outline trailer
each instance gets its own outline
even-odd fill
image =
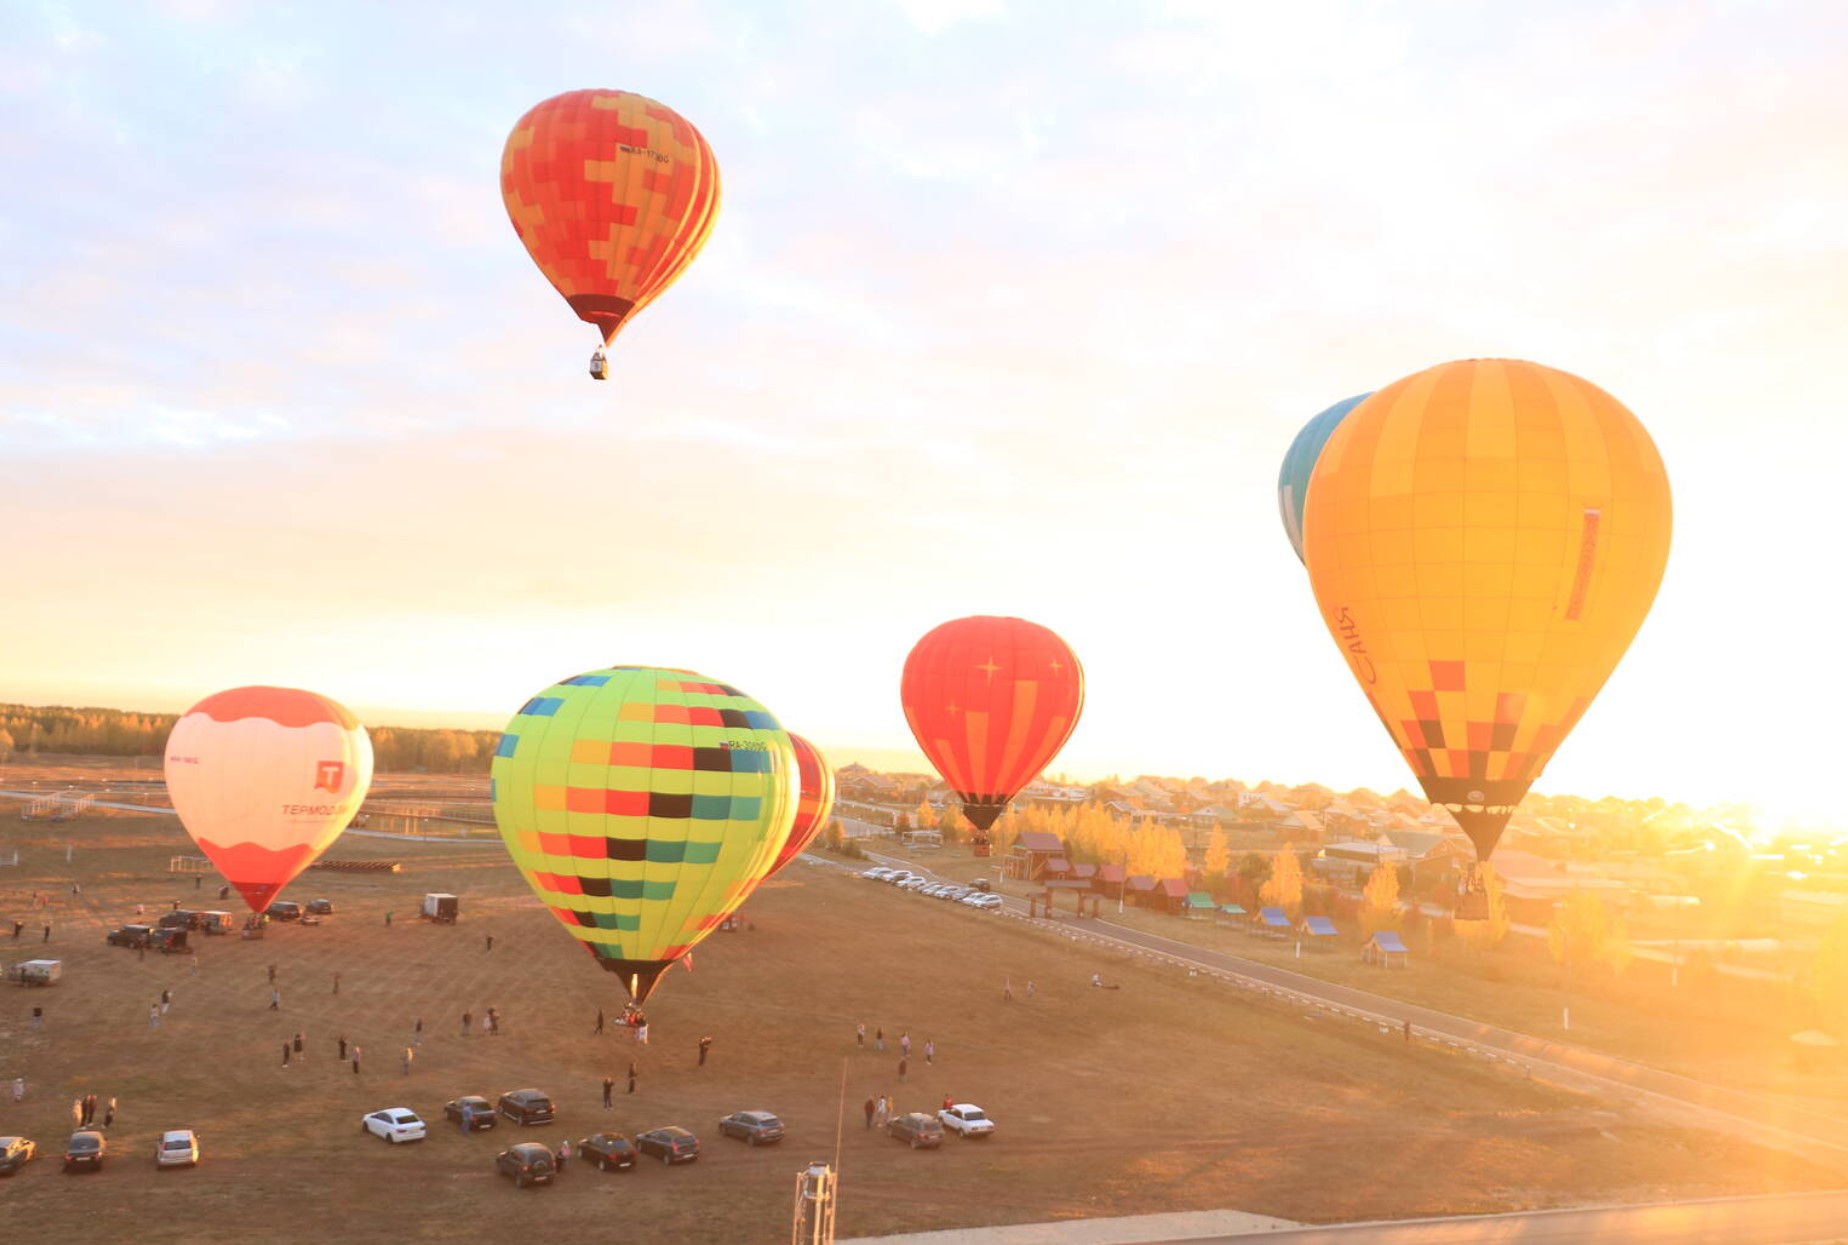
[[[428,893],[423,898],[420,914],[421,918],[437,923],[454,923],[458,920],[459,898],[453,894],[437,893]]]
[[[37,959],[17,963],[7,969],[7,979],[22,986],[49,986],[59,983],[62,973],[62,961],[50,959]]]

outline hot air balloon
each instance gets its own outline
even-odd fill
[[[685,670],[627,666],[593,670],[549,687],[527,702],[508,724],[492,763],[492,800],[498,827],[517,868],[552,913],[606,970],[616,973],[636,1003],[645,1000],[659,976],[734,910],[767,872],[788,835],[797,811],[797,755],[788,735],[764,707],[734,688]]]
[[[641,95],[616,90],[577,90],[536,104],[515,126],[504,147],[501,168],[502,195],[511,221],[533,260],[577,315],[600,330],[602,344],[592,357],[591,375],[598,380],[608,377],[606,348],[628,320],[674,282],[702,247],[717,214],[721,187],[716,161],[703,135],[671,109]]]
[[[167,739],[165,765],[166,786],[182,824],[230,885],[236,888],[254,912],[264,911],[278,893],[332,843],[358,812],[371,782],[374,755],[366,731],[346,708],[325,696],[299,689],[254,686],[222,691],[199,702],[178,720]]]
[[[820,752],[803,737],[791,733],[789,737],[797,758],[799,785],[798,807],[794,823],[785,844],[778,853],[765,878],[774,875],[804,850],[826,823],[831,813],[835,794],[833,772]]]
[[[1304,518],[1307,568],[1324,621],[1376,712],[1433,803],[1450,811],[1486,863],[1512,812],[1621,659],[1647,614],[1664,571],[1672,526],[1669,483],[1655,445],[1638,419],[1606,392],[1575,376],[1526,361],[1474,360],[1434,366],[1379,391],[1349,414],[1332,433],[1315,467]],[[1474,887],[1458,916],[1485,914]]]
[[[964,802],[964,812],[977,832],[971,837],[976,856],[989,855],[988,831],[1010,800],[1051,762],[1075,728],[1083,701],[1083,672],[1072,650],[1057,634],[1038,624],[1012,617],[975,616],[944,623],[923,636],[905,660],[900,697],[911,730],[927,757]]]
[[[1304,504],[1312,471],[1327,439],[1344,417],[1371,394],[1363,394],[1342,400],[1313,417],[1296,435],[1284,457],[1279,475],[1278,490],[1279,508],[1288,539],[1299,560],[1303,562],[1302,525]]]

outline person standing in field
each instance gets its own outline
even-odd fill
[[[866,1037],[866,1027],[862,1021],[856,1028],[856,1046],[864,1049]]]
[[[111,1096],[106,1108],[103,1120],[103,1127],[106,1131],[111,1127],[114,1121],[116,1110],[116,1099]]]
[[[303,1055],[304,1044],[303,1035],[298,1031],[294,1036],[292,1045],[294,1055],[298,1058]]]
[[[710,1036],[702,1036],[698,1044],[698,1066],[705,1066],[713,1040]]]
[[[338,1038],[338,1060],[344,1062],[347,1057],[347,1039],[344,1034],[340,1034]]]
[[[867,1130],[871,1130],[877,1105],[873,1097],[869,1097],[865,1100],[863,1108],[865,1119],[865,1126]]]
[[[882,1053],[885,1049],[885,1043],[883,1026],[878,1026],[875,1032],[875,1050]]]
[[[401,1063],[402,1075],[408,1076],[414,1059],[414,1051],[412,1047],[407,1046],[402,1050]]]
[[[465,1010],[461,1017],[461,1036],[467,1038],[470,1034],[473,1018],[472,1013]]]
[[[908,1058],[901,1056],[898,1066],[898,1078],[901,1083],[907,1083],[908,1062]]]
[[[285,1069],[291,1065],[291,1044],[286,1040],[281,1043],[282,1049],[282,1065]]]
[[[924,1048],[924,1053],[927,1065],[934,1064],[934,1040],[927,1039]]]
[[[613,1097],[614,1079],[607,1076],[602,1080],[603,1108],[607,1110],[613,1107]]]
[[[632,1059],[629,1064],[627,1078],[627,1093],[632,1094],[636,1093],[637,1077],[637,1066]]]
[[[361,1069],[361,1047],[355,1043],[350,1049],[350,1059],[352,1071],[355,1076],[359,1076]]]
[[[605,1030],[605,1014],[603,1008],[598,1008],[592,1036],[602,1036]]]

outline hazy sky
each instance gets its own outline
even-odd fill
[[[536,4],[20,3],[0,23],[0,451],[6,456],[0,699],[174,710],[240,682],[304,685],[347,702],[369,721],[498,726],[530,693],[579,670],[622,661],[690,667],[741,686],[840,760],[911,744],[896,695],[904,654],[935,623],[971,613],[1018,613],[1062,632],[1087,666],[1088,707],[1059,765],[1075,775],[1151,772],[1398,788],[1411,781],[1324,629],[1276,514],[1276,467],[1298,426],[1329,403],[1453,357],[1512,354],[1580,373],[1617,395],[1650,427],[1672,475],[1677,526],[1666,582],[1636,645],[1538,788],[1825,808],[1842,767],[1848,660],[1841,651],[1848,330],[1848,8],[1838,4],[1017,3],[1012,0]],[[669,103],[703,130],[722,165],[725,201],[708,247],[682,280],[624,332],[606,385],[583,374],[594,339],[533,268],[501,208],[497,160],[512,123],[542,97],[585,86],[625,87]]]

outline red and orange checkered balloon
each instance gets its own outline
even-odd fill
[[[503,199],[513,225],[536,264],[580,318],[598,327],[607,346],[628,319],[672,284],[701,249],[720,207],[720,182],[716,160],[703,135],[673,110],[638,94],[612,90],[578,90],[536,104],[515,126],[504,148],[501,169]]]

